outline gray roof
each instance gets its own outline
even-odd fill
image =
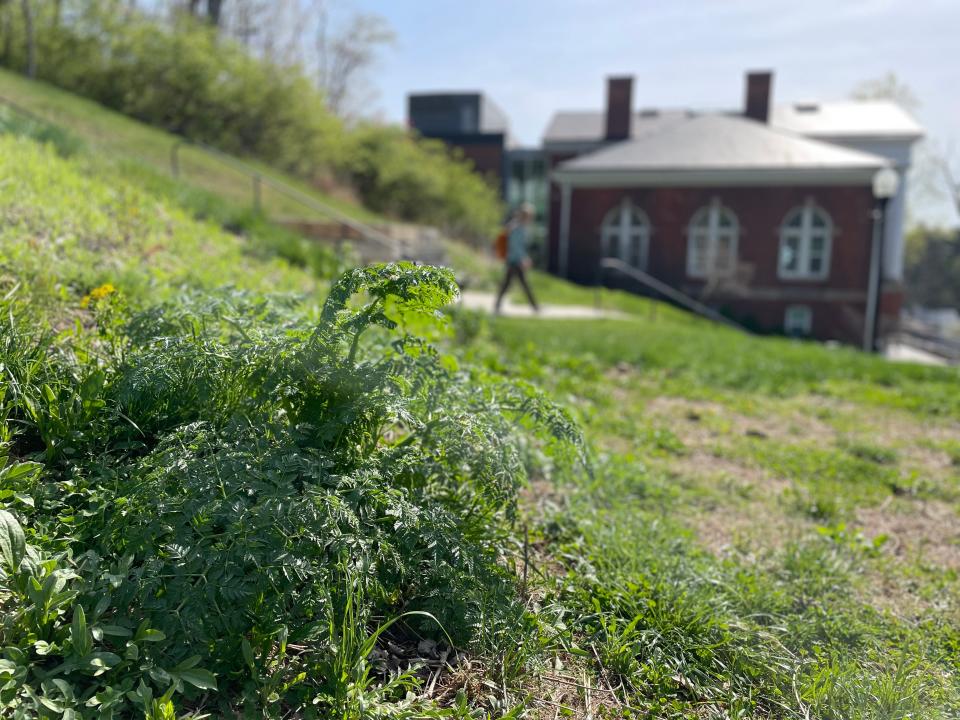
[[[872,138],[876,137],[914,139],[923,136],[923,130],[910,115],[894,102],[883,100],[853,100],[836,102],[781,104],[773,107],[769,125],[804,135],[838,138]],[[605,115],[603,111],[563,111],[554,113],[543,136],[544,144],[601,142],[605,129]],[[685,110],[668,109],[640,111],[633,115],[631,137],[637,137],[681,120],[699,115],[714,114]],[[733,117],[739,116],[738,112],[732,111],[725,113]]]
[[[613,144],[562,163],[558,167],[559,174],[649,172],[774,171],[791,172],[853,170],[875,170],[888,164],[886,160],[878,156],[803,137],[745,118],[720,115],[706,115],[676,120],[640,137]]]
[[[820,103],[799,103],[778,105],[773,108],[770,120],[771,125],[813,137],[850,138],[893,138],[916,139],[924,135],[923,129],[900,105],[888,100],[852,100]]]
[[[544,135],[544,143],[577,143],[602,141],[605,133],[605,113],[596,111],[562,111],[553,115]],[[633,113],[630,137],[638,137],[689,117],[692,113],[685,110],[650,110]]]

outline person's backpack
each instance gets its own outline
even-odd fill
[[[508,234],[506,229],[504,228],[497,235],[494,242],[494,251],[497,258],[502,260],[506,259],[508,246]]]

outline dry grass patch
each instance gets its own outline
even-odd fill
[[[908,500],[895,502],[891,500],[876,507],[856,509],[856,525],[869,540],[882,535],[890,539],[882,546],[886,553],[900,561],[914,565],[930,565],[944,569],[960,570],[960,515],[954,507],[944,502],[931,500]]]

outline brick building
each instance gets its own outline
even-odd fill
[[[548,252],[550,272],[586,284],[598,282],[600,259],[611,256],[715,308],[752,329],[863,344],[869,326],[871,258],[876,230],[883,226],[882,297],[879,308],[881,329],[889,329],[900,313],[904,182],[912,145],[923,132],[903,110],[888,101],[851,102],[771,106],[771,73],[751,73],[747,79],[745,106],[741,112],[633,110],[631,77],[609,79],[606,111],[557,113],[544,137],[544,151],[551,173]],[[897,193],[886,205],[886,221],[879,227],[872,186],[875,175],[884,168],[894,168],[902,179]],[[604,280],[638,288],[642,285],[622,274],[604,272]]]
[[[881,331],[897,322],[902,295],[904,183],[913,145],[923,131],[905,111],[890,101],[772,104],[772,73],[748,73],[743,108],[730,111],[635,109],[632,77],[609,78],[605,110],[557,112],[549,123],[540,148],[519,150],[509,146],[505,115],[495,112],[496,123],[483,124],[485,101],[479,94],[411,95],[409,120],[422,134],[443,139],[463,149],[483,173],[499,163],[501,189],[509,204],[532,199],[537,206],[545,239],[541,263],[554,274],[585,284],[604,282],[644,292],[643,284],[625,274],[601,270],[600,260],[612,257],[713,307],[754,330],[807,336],[862,345],[872,332],[871,311],[876,307]],[[900,177],[899,190],[880,206],[871,188],[876,175],[888,168]],[[478,150],[475,129],[502,132],[498,156]]]

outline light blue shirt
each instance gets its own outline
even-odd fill
[[[527,227],[521,223],[517,223],[511,226],[508,232],[507,252],[506,259],[508,264],[521,264],[527,257]]]

